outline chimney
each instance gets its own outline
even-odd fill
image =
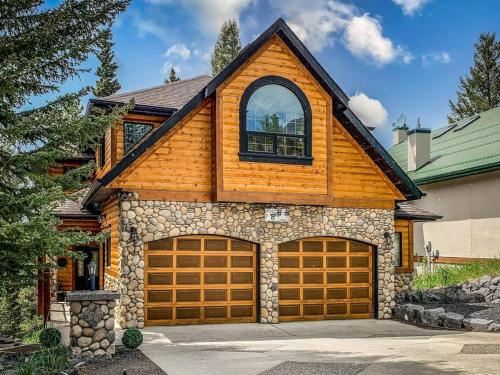
[[[430,150],[431,130],[426,128],[421,128],[420,120],[418,120],[416,128],[412,130],[408,131],[408,166],[407,171],[414,171],[416,170],[430,161]]]
[[[407,135],[408,127],[406,123],[406,116],[403,114],[399,116],[399,118],[392,124],[393,132],[393,139],[392,144],[393,146],[401,143],[407,140]]]
[[[405,141],[408,137],[408,129],[405,125],[404,127],[397,127],[393,128],[393,137],[392,144],[393,146]]]

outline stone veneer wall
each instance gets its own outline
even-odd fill
[[[390,319],[395,305],[395,277],[392,262],[392,240],[384,240],[384,233],[388,232],[391,238],[394,231],[394,211],[385,209],[355,209],[318,206],[273,205],[233,203],[211,203],[148,201],[134,200],[134,198],[120,201],[121,218],[119,250],[121,258],[121,295],[118,321],[122,327],[144,327],[144,243],[165,238],[185,235],[210,234],[231,237],[258,243],[260,247],[260,314],[262,323],[278,323],[278,243],[310,237],[327,236],[341,237],[366,242],[377,246],[378,253],[376,258],[378,274],[378,304],[377,308],[379,319]],[[264,221],[265,207],[288,208],[290,212],[290,222],[282,223],[272,223]],[[129,230],[131,226],[137,227],[139,239],[135,244],[131,241]]]
[[[411,273],[396,273],[395,276],[395,288],[396,294],[404,293],[405,292],[410,291],[414,288],[412,286],[413,274]]]

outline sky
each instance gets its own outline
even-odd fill
[[[478,39],[480,32],[499,32],[500,1],[493,0],[245,0],[133,0],[128,9],[120,15],[113,26],[116,60],[119,65],[118,78],[124,92],[162,84],[172,65],[182,79],[210,72],[210,55],[221,25],[225,19],[232,17],[238,19],[243,45],[248,44],[279,17],[283,17],[331,76],[351,98],[350,106],[366,124],[376,128],[374,134],[386,147],[390,146],[392,134],[391,124],[402,115],[406,116],[408,126],[414,127],[419,117],[423,127],[437,128],[446,124],[449,111],[448,100],[455,99],[459,77],[467,74],[473,60],[473,45]],[[95,75],[91,72],[63,86],[62,91],[73,91],[84,85],[94,85]],[[92,57],[84,66],[95,70],[98,61]]]

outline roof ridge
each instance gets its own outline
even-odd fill
[[[129,91],[121,93],[111,95],[103,97],[98,97],[98,99],[107,100],[116,99],[123,96],[127,95],[131,95],[141,93],[148,91],[159,89],[164,87],[187,82],[202,78],[212,78],[208,75],[203,74],[201,75],[196,76],[189,78],[183,79],[176,81],[162,84],[137,90]]]

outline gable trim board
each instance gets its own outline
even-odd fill
[[[281,17],[254,41],[244,48],[234,60],[216,76],[188,102],[177,111],[135,149],[121,160],[106,174],[95,182],[82,202],[83,207],[88,206],[94,199],[96,194],[101,188],[107,186],[129,166],[194,110],[198,108],[209,97],[213,98],[217,88],[224,82],[243,64],[267,42],[276,35],[281,38],[324,89],[333,99],[333,113],[345,129],[350,133],[353,138],[385,174],[401,193],[409,200],[419,199],[422,195],[421,191],[417,187],[370,132],[361,122],[348,107],[348,97],[333,80],[286,24]],[[107,195],[111,194],[111,189]],[[319,204],[327,204],[323,202]]]

